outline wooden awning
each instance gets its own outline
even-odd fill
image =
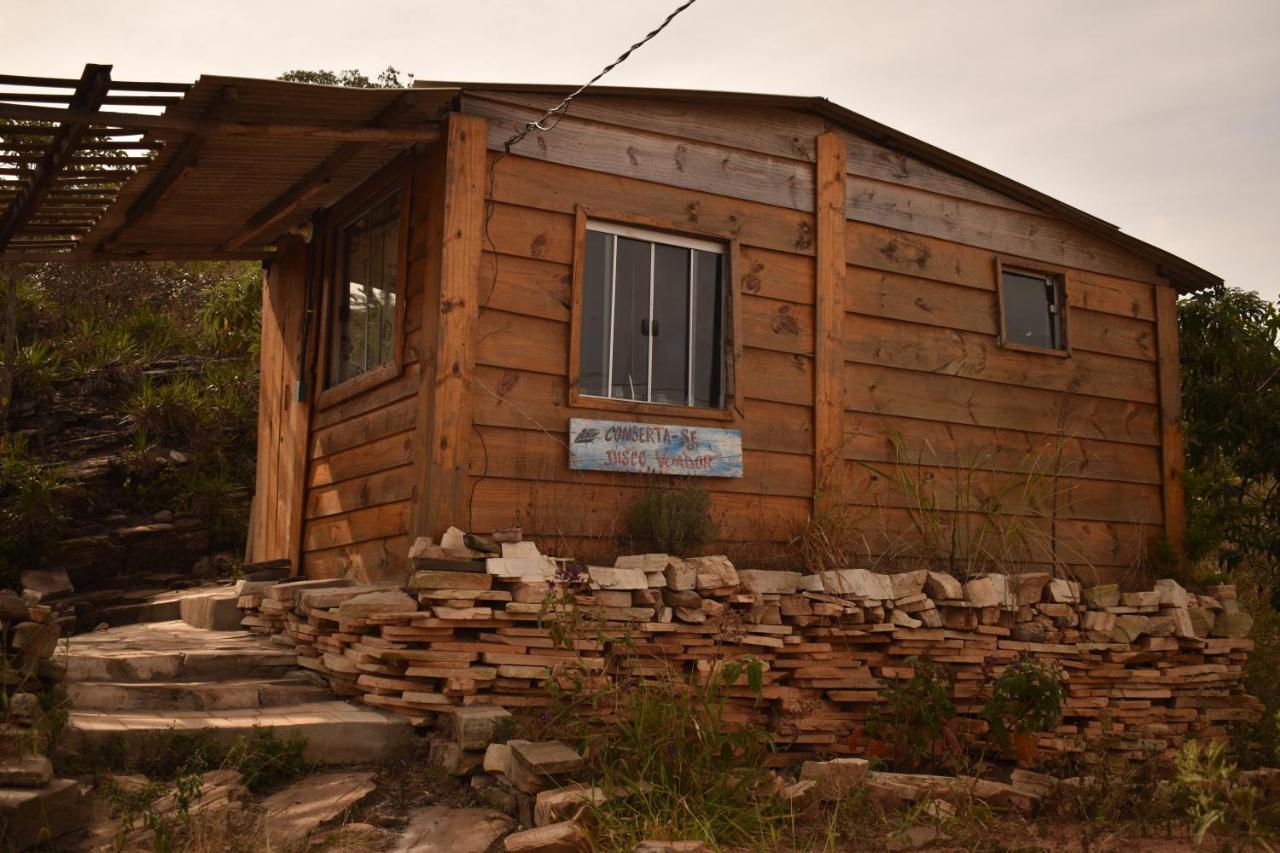
[[[408,147],[437,138],[438,120],[456,99],[456,88],[353,89],[244,78],[203,76],[193,84],[112,82],[109,66],[88,65],[79,80],[0,75],[0,85],[26,90],[0,92],[0,262],[268,258],[278,235],[336,201]],[[164,107],[163,112],[118,111],[125,107]]]

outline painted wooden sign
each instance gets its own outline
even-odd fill
[[[570,467],[576,469],[635,473],[742,478],[743,473],[741,434],[738,430],[574,418],[570,420]]]

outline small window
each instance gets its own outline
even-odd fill
[[[337,269],[340,274],[336,282],[333,343],[328,384],[337,385],[394,360],[400,247],[401,195],[399,189],[379,199],[341,227],[337,234]]]
[[[1039,349],[1065,351],[1067,347],[1064,308],[1065,303],[1062,279],[1057,275],[1004,267],[1001,271],[1000,295],[1004,342],[1011,345]]]
[[[579,379],[580,394],[594,397],[682,406],[720,408],[725,402],[725,246],[717,243],[640,230],[624,226],[591,222],[587,224],[582,285]]]

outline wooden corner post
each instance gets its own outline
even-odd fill
[[[428,182],[441,196],[430,202],[437,214],[429,226],[439,231],[436,239],[428,239],[429,251],[438,251],[438,262],[429,259],[422,320],[426,342],[418,390],[418,420],[414,450],[417,485],[413,533],[438,538],[449,525],[466,526],[467,449],[472,425],[471,392],[473,382],[481,252],[484,223],[484,173],[486,161],[486,128],[484,119],[455,113],[447,118],[441,158],[429,158],[442,172],[438,180]]]
[[[1166,285],[1155,285],[1155,311],[1157,342],[1159,403],[1160,407],[1163,521],[1166,536],[1180,562],[1185,558],[1185,502],[1183,477],[1185,465],[1181,413],[1181,382],[1177,314],[1177,294],[1173,287]]]
[[[845,358],[844,350],[846,253],[845,248],[846,216],[846,156],[844,143],[835,133],[827,132],[816,137],[816,170],[815,231],[816,235],[814,417],[814,461],[815,501],[825,493],[843,494],[846,480],[843,459],[843,426],[845,402],[844,378]]]

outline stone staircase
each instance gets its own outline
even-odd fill
[[[308,760],[324,764],[375,763],[394,753],[413,735],[410,724],[398,716],[336,700],[327,689],[297,668],[294,654],[273,644],[269,639],[240,630],[208,630],[177,620],[123,626],[76,636],[59,649],[58,659],[65,668],[65,685],[71,708],[64,734],[72,745],[100,745],[117,740],[139,748],[168,731],[207,731],[220,740],[250,735],[256,726],[271,727],[280,737],[306,736]],[[216,621],[217,603],[189,608],[184,601],[183,612],[195,621]],[[208,593],[225,601],[226,590]]]

